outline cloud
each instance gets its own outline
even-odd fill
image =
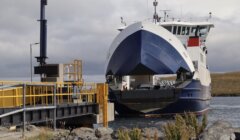
[[[46,8],[46,16],[48,20],[48,58],[47,62],[52,63],[66,63],[76,59],[82,59],[84,62],[84,74],[104,74],[105,58],[110,45],[114,38],[119,33],[116,29],[120,24],[120,17],[124,17],[124,20],[129,24],[152,17],[153,8],[152,5],[152,0],[121,0],[115,1],[103,0],[99,1],[95,0],[82,1],[78,0],[48,0],[48,4]],[[213,21],[216,25],[209,35],[207,43],[209,52],[208,58],[209,62],[209,66],[212,71],[233,71],[240,70],[240,63],[238,50],[240,42],[240,22],[238,6],[240,1],[234,0],[227,1],[207,0],[196,1],[188,0],[180,0],[159,1],[158,12],[162,16],[160,10],[167,9],[171,10],[170,15],[179,18],[185,17],[195,19],[196,17],[207,18],[210,11],[213,13]],[[35,42],[39,42],[39,24],[36,19],[39,19],[39,0],[35,1],[31,0],[1,0],[0,5],[0,77],[19,76],[28,76],[30,68],[29,51],[29,44]],[[33,55],[38,57],[39,45],[33,46]],[[34,60],[34,65],[37,65],[36,60]]]
[[[239,54],[240,44],[239,46],[240,40],[240,32],[239,23],[235,23],[235,21],[219,19],[215,19],[215,27],[211,32],[208,40],[208,48],[209,52],[208,57],[210,68],[213,71],[240,71],[240,59]]]

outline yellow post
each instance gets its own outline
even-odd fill
[[[97,91],[98,89],[97,96],[97,102],[99,103],[100,115],[102,112],[102,117],[103,125],[104,127],[108,127],[108,107],[107,109],[108,105],[108,85],[106,84],[97,84]]]
[[[108,85],[106,84],[104,84],[104,94],[103,92],[104,96],[103,103],[104,103],[103,108],[103,117],[104,121],[103,119],[103,125],[104,127],[108,127]]]
[[[33,103],[32,98],[32,88],[34,87],[30,86],[29,87],[29,91],[30,97],[29,95],[30,101],[31,106],[33,104],[32,101]]]
[[[33,88],[33,92],[34,98],[33,96],[34,102],[33,100],[34,103],[34,107],[36,103],[35,90],[36,90],[34,86]]]
[[[16,89],[16,99],[15,97],[16,101],[16,106],[19,106],[18,101],[19,97],[18,99],[18,89]]]
[[[45,90],[46,100],[46,105],[48,105],[48,86],[46,86],[45,88],[46,92]]]

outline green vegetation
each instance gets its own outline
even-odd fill
[[[211,74],[212,84],[212,92],[211,90],[212,96],[240,96],[240,72],[232,72],[230,73],[215,73]]]
[[[133,128],[133,129],[129,131],[124,129],[119,129],[118,132],[118,139],[121,140],[141,140],[142,138],[141,129],[135,128]]]
[[[39,135],[33,137],[27,138],[25,139],[28,140],[50,140],[54,138],[54,137],[53,133],[49,132],[47,129],[44,129],[42,128],[39,134]]]
[[[178,115],[175,116],[175,122],[168,123],[164,126],[164,130],[165,136],[167,140],[184,140],[195,139],[203,132],[207,125],[207,119],[206,115],[204,115],[201,123],[199,123],[197,117],[192,113],[185,113],[184,116]]]
[[[174,122],[170,122],[163,126],[165,138],[163,139],[170,140],[183,140],[198,139],[198,138],[202,132],[203,133],[207,125],[207,117],[205,114],[202,118],[201,122],[200,123],[196,115],[192,113],[184,113],[184,115],[178,115],[178,113],[175,117],[175,121]],[[139,140],[146,139],[150,140],[151,139],[156,140],[160,139],[158,137],[158,131],[154,132],[154,137],[150,138],[149,134],[151,133],[147,131],[147,134],[144,139],[143,135],[142,137],[141,129],[137,128],[134,128],[129,130],[127,129],[119,129],[117,135],[118,133],[118,139],[121,140]]]

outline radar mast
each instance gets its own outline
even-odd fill
[[[153,18],[155,25],[159,20],[159,18],[157,12],[157,7],[158,3],[157,0],[155,0],[153,3],[154,9],[154,13]]]

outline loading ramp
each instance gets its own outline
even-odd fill
[[[100,115],[100,122],[102,122],[104,126],[108,126],[107,113],[107,103],[108,85],[106,84],[85,83],[81,82],[35,82],[28,83],[14,82],[10,82],[2,81],[0,84],[0,125],[3,126],[13,126],[11,125],[19,126],[27,124],[31,124],[47,122],[52,122],[55,129],[57,121],[75,119],[80,118],[86,116],[93,116]],[[97,119],[92,119],[88,118],[93,121],[90,123],[96,123]]]

